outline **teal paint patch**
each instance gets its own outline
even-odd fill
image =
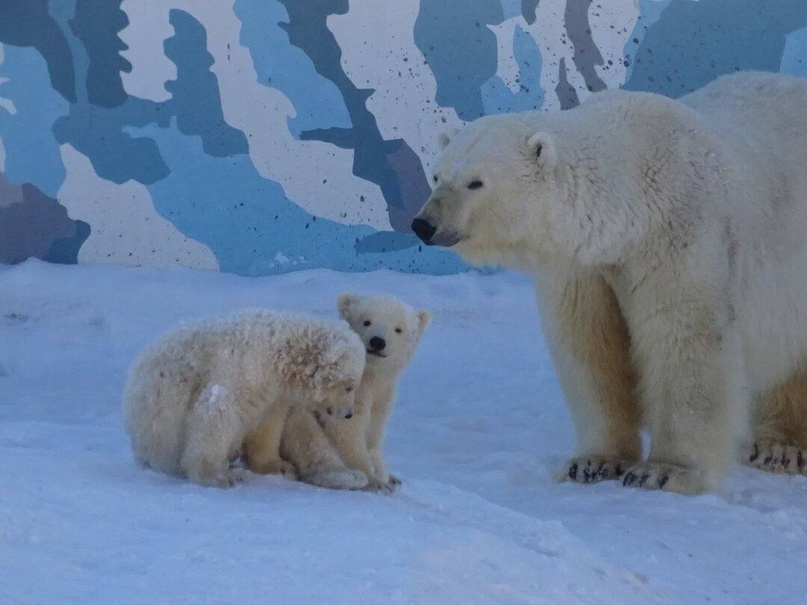
[[[289,17],[284,5],[276,0],[236,0],[234,9],[242,24],[240,42],[250,53],[261,85],[279,90],[289,98],[298,114],[287,119],[289,131],[298,140],[303,131],[330,128],[350,128],[352,124],[344,101],[337,86],[331,81],[319,74],[310,57],[298,47],[290,43],[289,36],[284,27],[288,26]]]
[[[779,71],[796,76],[807,77],[807,26],[792,33],[787,36]]]
[[[540,84],[542,65],[542,58],[540,50],[537,44],[530,34],[519,26],[515,26],[512,53],[519,67],[519,74],[516,82],[518,86],[517,92],[512,91],[499,76],[494,76],[482,86],[482,94],[485,112],[487,115],[540,109],[544,104],[545,94]]]
[[[650,27],[636,54],[634,67],[624,89],[661,93],[676,98],[703,86],[722,74],[743,70],[778,71],[782,59],[787,35],[807,25],[807,10],[803,0],[672,0],[656,23]]]
[[[0,106],[0,132],[6,152],[5,167],[6,180],[16,184],[36,183],[37,187],[50,197],[55,197],[65,178],[65,169],[62,162],[58,144],[51,129],[56,119],[68,111],[68,103],[51,85],[46,62],[36,49],[4,46],[5,59],[0,66],[0,78],[8,78],[7,82],[0,84],[0,94],[12,101],[17,111],[13,115]]]

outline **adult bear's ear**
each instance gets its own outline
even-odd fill
[[[440,151],[446,148],[450,142],[453,137],[459,132],[459,128],[452,128],[438,134],[438,144]]]
[[[431,319],[431,315],[429,311],[425,310],[418,310],[417,314],[419,326],[419,333],[422,334],[430,323]]]
[[[528,154],[542,166],[550,166],[555,164],[557,157],[556,147],[553,135],[545,132],[536,132],[528,137],[526,144]]]
[[[359,301],[359,297],[357,295],[349,293],[343,293],[338,298],[338,311],[341,318],[347,321],[351,316],[353,310]]]

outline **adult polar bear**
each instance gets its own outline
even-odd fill
[[[484,117],[450,135],[441,135],[443,150],[434,168],[434,191],[411,227],[425,243],[451,247],[471,262],[526,270],[535,275],[545,331],[577,430],[580,452],[562,469],[564,478],[585,483],[624,476],[623,484],[695,494],[718,486],[756,412],[756,457],[770,470],[805,472],[803,448],[807,448],[807,80],[773,74],[745,73],[723,77],[678,101],[650,93],[603,91],[576,109],[553,113],[534,112]],[[645,423],[652,443],[647,461],[641,461],[640,424]]]

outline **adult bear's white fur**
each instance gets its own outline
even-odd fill
[[[124,394],[126,425],[137,460],[144,465],[172,475],[182,475],[199,484],[227,487],[243,479],[247,471],[229,468],[229,459],[239,448],[247,432],[262,422],[278,427],[274,445],[275,457],[279,462],[279,440],[283,421],[290,406],[304,406],[341,416],[353,413],[355,394],[365,365],[365,351],[360,339],[344,322],[327,322],[296,314],[256,309],[190,324],[165,336],[144,351],[131,368]]]
[[[442,136],[445,147],[434,168],[435,190],[412,226],[427,243],[449,246],[474,263],[518,268],[535,274],[545,330],[578,432],[579,452],[563,469],[564,478],[586,483],[625,475],[623,484],[693,493],[715,488],[728,469],[735,446],[749,428],[748,417],[757,417],[755,460],[780,460],[792,472],[803,471],[803,449],[807,444],[807,81],[777,74],[744,73],[723,77],[678,101],[650,93],[604,90],[574,110],[551,113],[534,112],[481,118],[455,134]],[[640,423],[648,428],[652,441],[648,459],[641,462]]]
[[[356,399],[356,410],[352,419],[336,419],[314,414],[301,409],[291,411],[284,426],[281,444],[281,454],[284,460],[292,464],[302,480],[319,486],[342,489],[360,489],[368,486],[375,490],[393,491],[399,484],[398,479],[390,475],[382,452],[385,429],[394,401],[398,379],[410,361],[430,320],[429,311],[415,309],[390,296],[364,297],[346,293],[339,297],[338,308],[340,315],[360,337],[367,351],[367,361]],[[260,453],[267,428],[262,427],[248,436],[243,450],[250,470],[261,471]]]

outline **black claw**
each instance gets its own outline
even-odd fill
[[[759,458],[760,452],[759,447],[757,443],[754,443],[754,450],[750,457],[749,462],[753,462],[757,460]]]
[[[641,477],[639,481],[639,487],[643,487],[645,483],[650,476],[650,473],[645,472]]]
[[[624,471],[622,468],[621,464],[617,464],[615,471],[617,477],[623,476],[622,475]]]
[[[772,462],[773,458],[773,456],[770,452],[765,458],[762,463],[766,466],[770,466]]]
[[[570,467],[568,473],[569,478],[575,481],[577,480],[578,468],[578,463],[574,462]]]
[[[802,450],[798,450],[797,455],[797,466],[800,472],[804,469],[805,465],[805,461]]]
[[[623,486],[631,486],[633,482],[636,478],[636,475],[632,472],[628,472],[625,476],[623,482]]]
[[[664,475],[659,479],[658,483],[658,487],[661,489],[662,488],[668,483],[669,479],[669,475]]]

